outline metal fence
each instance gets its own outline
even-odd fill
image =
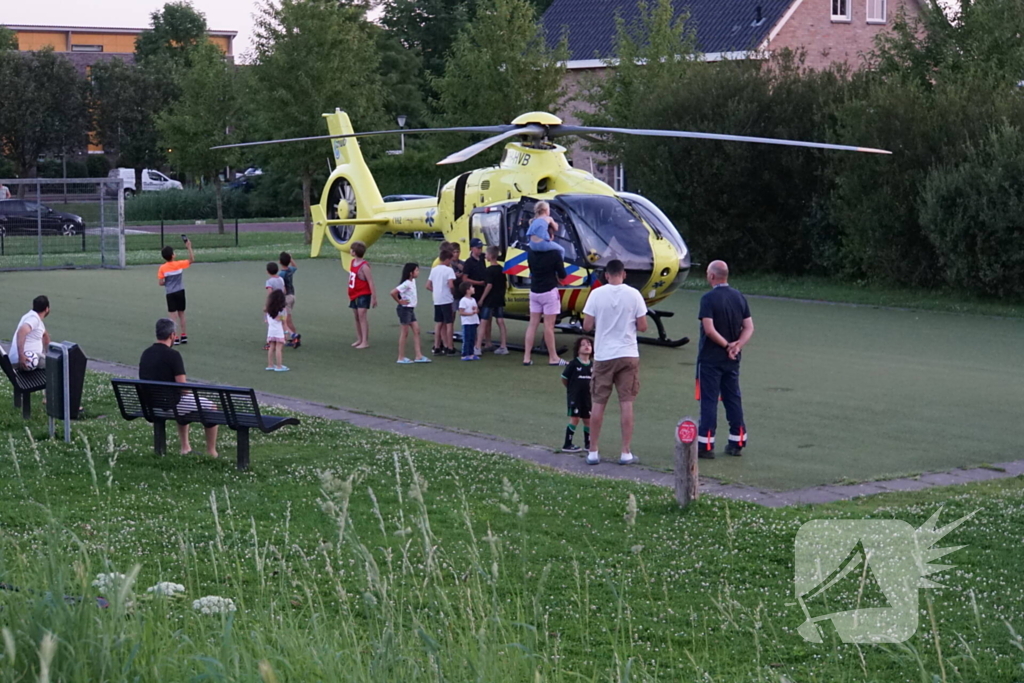
[[[123,268],[125,264],[125,242],[123,182],[120,178],[40,179],[0,179],[0,187],[6,187],[10,195],[0,188],[0,270],[71,268]]]

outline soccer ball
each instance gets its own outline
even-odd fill
[[[32,351],[25,351],[23,360],[26,367],[31,370],[37,369],[39,364],[39,358],[38,354]]]

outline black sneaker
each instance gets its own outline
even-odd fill
[[[188,342],[188,336],[186,335],[181,335],[180,340],[180,344],[187,344]]]
[[[728,455],[735,456],[742,456],[742,447],[738,445],[731,441],[726,447],[724,452]]]
[[[583,448],[577,445],[569,443],[562,447],[562,452],[571,453],[575,453],[582,452]]]
[[[698,450],[698,458],[703,459],[715,459],[715,455],[713,450]]]
[[[454,348],[449,348],[445,350],[445,355],[452,356],[454,356],[459,355]]]
[[[432,355],[443,355],[443,348],[433,347],[431,348]]]
[[[182,343],[180,337],[175,337],[173,341],[173,345],[179,345]]]

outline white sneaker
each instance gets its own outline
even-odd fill
[[[632,453],[625,453],[620,455],[620,459],[618,463],[620,465],[627,465],[639,463],[639,459],[635,457]]]
[[[596,465],[600,463],[600,458],[598,452],[594,451],[589,451],[585,461],[589,465]]]

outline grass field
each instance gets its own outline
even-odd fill
[[[561,475],[505,457],[446,447],[305,417],[301,426],[253,438],[251,472],[234,471],[232,433],[221,435],[222,459],[153,455],[151,426],[119,419],[106,378],[90,374],[85,392],[90,418],[74,425],[75,443],[45,439],[45,421],[38,412],[27,428],[6,400],[0,403],[3,466],[0,471],[0,581],[21,590],[0,590],[0,681],[481,681],[684,681],[806,683],[1018,682],[1024,658],[1024,596],[1019,588],[1019,548],[1024,529],[1022,478],[963,487],[881,496],[825,506],[773,510],[708,497],[681,512],[665,488]],[[829,518],[901,519],[918,526],[943,505],[942,524],[973,511],[978,514],[939,545],[968,547],[941,560],[953,566],[935,577],[945,588],[921,591],[918,633],[903,645],[845,645],[830,636],[821,645],[803,641],[795,632],[804,617],[793,603],[793,538],[803,522]],[[232,599],[236,612],[204,616],[191,603],[209,594]],[[160,580],[183,584],[184,597],[162,600],[145,591]],[[127,575],[110,589],[91,585],[99,572]],[[834,594],[829,609],[843,609],[855,596]],[[111,600],[108,610],[94,607],[97,594]]]
[[[702,462],[703,474],[780,490],[841,481],[858,481],[1016,459],[1019,449],[1012,428],[1024,403],[1024,320],[844,306],[756,298],[750,302],[758,331],[743,360],[743,390],[751,441],[744,457]],[[285,358],[294,371],[283,376],[264,373],[262,313],[264,271],[257,263],[196,264],[187,275],[191,343],[182,349],[190,375],[212,381],[243,385],[363,411],[452,426],[557,447],[564,428],[564,396],[556,368],[522,368],[516,355],[469,364],[443,358],[428,366],[395,366],[397,321],[385,293],[399,279],[397,267],[377,266],[382,305],[371,313],[371,350],[352,351],[353,327],[345,291],[345,275],[335,260],[299,260],[297,322],[304,336],[303,347]],[[151,266],[120,271],[63,271],[2,274],[1,320],[16,321],[36,293],[50,294],[54,313],[48,323],[55,339],[77,340],[90,356],[133,364],[151,339],[153,322],[163,312],[163,297]],[[644,347],[634,451],[647,467],[670,468],[675,421],[698,410],[693,398],[694,345],[678,349]],[[673,335],[695,334],[698,291],[679,291],[664,305],[678,314],[667,323]],[[617,408],[611,406],[604,441],[604,457],[615,457],[618,437]],[[421,288],[420,319],[430,320],[430,299]],[[525,324],[510,322],[512,338],[521,339]]]

